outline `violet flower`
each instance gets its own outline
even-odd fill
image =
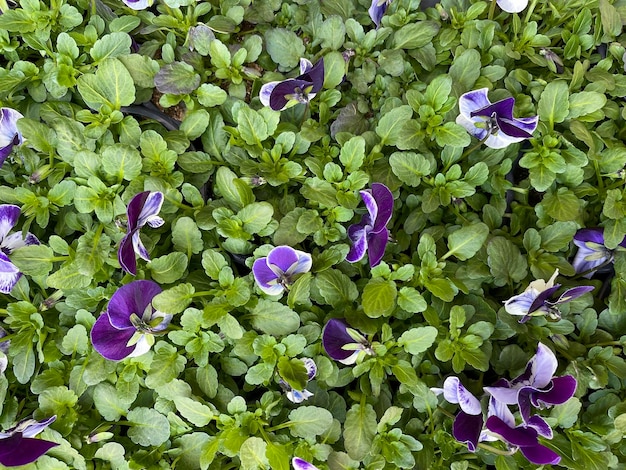
[[[4,108],[0,108],[0,167],[11,152],[14,146],[22,143],[23,139],[22,135],[19,131],[16,124],[19,119],[24,117],[23,115],[17,111],[10,108]]]
[[[382,259],[389,239],[389,231],[386,227],[391,218],[393,211],[394,200],[392,192],[382,183],[373,183],[371,189],[359,191],[368,212],[364,215],[359,223],[351,225],[348,229],[348,236],[352,243],[350,250],[347,255],[346,260],[353,263],[362,259],[367,251],[371,268],[378,265]]]
[[[528,0],[496,0],[497,5],[504,11],[508,13],[518,13],[522,11],[526,8],[528,4]]]
[[[531,406],[538,408],[543,408],[564,403],[574,395],[577,385],[576,379],[570,375],[554,377],[558,364],[556,357],[548,347],[539,342],[537,352],[529,361],[523,374],[510,381],[502,379],[493,386],[483,388],[499,402],[506,405],[517,404],[525,425],[532,428],[545,437],[551,438],[551,430],[545,421],[538,415],[531,416]]]
[[[148,253],[140,238],[140,229],[146,224],[154,229],[164,224],[164,220],[158,216],[164,199],[163,193],[157,191],[155,192],[145,191],[134,196],[129,203],[127,207],[127,233],[122,239],[118,251],[118,260],[123,270],[133,275],[136,275],[136,259],[135,254],[147,261],[151,260]]]
[[[360,332],[350,327],[344,320],[332,318],[326,324],[322,332],[322,345],[329,357],[345,365],[352,365],[356,363],[359,358],[365,355],[374,355],[369,342]]]
[[[39,240],[32,233],[27,233],[24,239],[21,232],[9,234],[10,230],[15,226],[19,218],[21,210],[17,205],[3,204],[0,207],[0,293],[10,293],[22,275],[17,267],[10,260],[8,256],[15,250],[28,245],[39,245]]]
[[[368,10],[369,15],[372,20],[375,24],[377,28],[380,27],[381,20],[385,13],[392,0],[372,0],[371,6]]]
[[[615,252],[618,248],[612,250],[607,248],[604,243],[603,228],[587,228],[583,229],[579,229],[574,236],[573,242],[579,248],[572,262],[573,266],[577,274],[586,273],[583,277],[590,278],[597,272],[602,272],[611,268],[609,264],[613,261]],[[626,248],[626,239],[625,237],[618,247]]]
[[[154,2],[154,0],[122,0],[125,5],[134,10],[141,10],[151,7]]]
[[[0,432],[0,464],[7,467],[22,466],[33,462],[52,448],[60,444],[42,439],[33,438],[56,420],[56,415],[53,416],[45,420],[39,422],[33,419],[26,419],[21,421],[15,426],[3,432]]]
[[[459,99],[459,107],[460,113],[455,122],[464,127],[471,135],[484,142],[488,147],[496,149],[504,148],[513,143],[520,142],[525,139],[530,138],[538,125],[538,116],[523,118],[513,118],[514,98],[510,97],[492,104],[487,97],[488,87],[464,93]]]
[[[552,296],[561,286],[560,284],[553,284],[559,272],[557,268],[552,276],[547,282],[541,279],[532,281],[523,293],[515,296],[504,302],[505,309],[509,314],[522,316],[518,323],[523,323],[529,320],[532,316],[547,315],[553,319],[560,319],[559,305],[573,300],[594,289],[594,286],[579,286],[566,290],[557,300],[550,300]]]
[[[267,106],[276,111],[280,111],[293,106],[299,103],[308,103],[322,88],[324,81],[324,62],[322,57],[314,66],[308,59],[300,58],[300,75],[295,78],[288,79],[281,81],[275,81],[264,84],[261,88],[259,95],[260,100],[263,105]]]
[[[121,360],[127,357],[137,357],[147,352],[154,343],[154,335],[162,332],[167,328],[173,316],[154,309],[151,303],[153,298],[162,291],[159,285],[152,281],[144,280],[136,280],[119,288],[111,298],[106,311],[99,316],[91,330],[91,339],[95,350],[107,359],[117,361]]]
[[[296,457],[292,458],[292,463],[294,470],[319,470],[317,467],[306,461],[300,458]]]
[[[253,274],[259,288],[265,293],[269,295],[279,295],[295,281],[295,275],[306,273],[311,269],[312,263],[311,255],[284,245],[273,248],[269,253],[267,257],[260,258],[255,261],[252,268]]]
[[[314,394],[305,389],[301,390],[297,390],[292,388],[286,381],[280,378],[279,383],[281,387],[285,392],[287,398],[292,402],[298,404],[306,400]],[[308,377],[307,382],[311,381],[315,376],[317,372],[317,368],[315,362],[309,358],[305,358],[301,359],[305,366],[307,373]]]

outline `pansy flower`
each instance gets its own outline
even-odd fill
[[[463,94],[459,99],[459,109],[460,113],[455,122],[462,126],[472,135],[489,147],[496,149],[504,148],[513,143],[520,142],[525,139],[531,138],[538,124],[538,116],[523,118],[513,118],[514,98],[510,97],[492,104],[487,97],[488,87]]]
[[[309,462],[295,456],[292,460],[292,465],[294,470],[319,470],[318,468],[310,463]]]
[[[358,358],[361,356],[374,354],[367,339],[359,332],[351,327],[343,320],[332,318],[326,324],[322,332],[322,345],[329,357],[345,365],[352,365],[356,363]]]
[[[389,232],[387,225],[391,218],[393,211],[394,200],[392,192],[382,183],[373,183],[371,189],[361,190],[360,194],[365,204],[368,213],[364,215],[359,223],[351,225],[348,229],[348,236],[352,243],[350,250],[347,255],[346,260],[353,263],[362,259],[367,251],[371,268],[378,265],[382,259],[389,239]]]
[[[306,400],[314,394],[305,389],[301,390],[297,390],[292,388],[286,381],[280,378],[279,383],[281,387],[285,392],[287,398],[292,402],[298,404]],[[301,359],[307,371],[307,382],[311,381],[315,376],[317,372],[317,368],[315,363],[312,359],[308,358]]]
[[[23,143],[23,138],[17,127],[17,121],[24,116],[17,111],[10,108],[0,108],[0,167],[16,145]]]
[[[22,466],[33,462],[50,449],[60,444],[42,439],[33,438],[56,420],[56,414],[51,417],[42,421],[37,421],[33,419],[28,419],[20,421],[16,426],[0,433],[0,464],[7,467]]]
[[[123,270],[133,275],[136,274],[136,255],[149,262],[150,258],[147,250],[141,241],[140,236],[140,229],[146,224],[154,229],[164,224],[164,220],[158,216],[164,200],[163,193],[157,191],[155,192],[146,191],[138,194],[133,197],[127,207],[127,233],[122,239],[118,251],[118,260]]]
[[[24,239],[21,232],[9,234],[10,230],[15,226],[19,218],[21,210],[17,205],[2,204],[0,207],[0,293],[10,293],[22,275],[17,267],[10,260],[8,256],[15,250],[28,245],[38,245],[39,241],[33,234],[27,233]]]
[[[556,300],[552,300],[552,295],[562,286],[559,284],[553,284],[559,272],[557,268],[552,276],[547,282],[541,279],[532,281],[523,293],[515,296],[504,302],[505,309],[509,314],[522,316],[519,322],[523,323],[529,320],[532,316],[547,315],[553,319],[560,319],[559,305],[573,300],[594,289],[594,286],[579,286],[568,289]]]
[[[123,0],[123,3],[130,8],[134,10],[142,10],[147,8],[151,6],[154,2],[154,0]]]
[[[372,0],[371,6],[368,10],[369,15],[372,20],[375,24],[377,28],[380,27],[381,20],[385,13],[392,0]]]
[[[294,282],[296,275],[302,274],[307,272],[311,269],[312,263],[312,259],[310,254],[283,245],[273,248],[269,253],[267,257],[263,257],[255,260],[252,269],[254,277],[260,289],[268,295],[276,295],[280,294]]]
[[[118,361],[128,357],[137,357],[147,352],[154,343],[154,334],[162,333],[167,327],[173,316],[154,309],[152,305],[152,299],[163,290],[154,281],[144,280],[136,280],[119,288],[110,299],[106,312],[102,313],[96,321],[91,331],[92,344],[97,352],[107,359]]]
[[[528,4],[528,0],[496,0],[497,5],[504,11],[508,13],[518,13],[522,11],[526,8]]]
[[[610,269],[610,264],[614,258],[614,254],[617,249],[626,249],[626,238],[620,243],[619,248],[612,250],[607,248],[604,243],[603,228],[586,228],[578,230],[574,236],[573,242],[578,248],[577,252],[572,262],[573,266],[577,274],[586,273],[583,277],[591,278],[595,272],[603,272]]]
[[[300,103],[308,103],[322,88],[324,81],[324,62],[322,57],[314,66],[308,59],[300,58],[300,75],[295,78],[288,79],[281,81],[275,81],[264,84],[261,88],[259,95],[260,100],[263,105],[267,106],[276,111],[280,111]]]

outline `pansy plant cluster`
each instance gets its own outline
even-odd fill
[[[620,1],[591,2],[336,0],[317,2],[134,0],[32,2],[0,0],[0,451],[0,465],[40,468],[339,469],[504,469],[549,466],[579,470],[617,469],[623,467],[626,283],[626,145],[624,101],[626,94],[624,8]]]

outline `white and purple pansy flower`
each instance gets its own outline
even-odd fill
[[[150,7],[154,2],[154,0],[123,0],[123,3],[130,8],[134,10],[143,10]]]
[[[257,284],[262,291],[269,295],[279,295],[292,284],[296,281],[296,276],[307,272],[311,269],[312,263],[312,259],[310,254],[283,245],[274,248],[268,253],[267,257],[263,257],[255,260],[252,268],[253,274]]]
[[[39,421],[32,419],[22,420],[15,426],[6,431],[0,432],[0,464],[7,467],[12,467],[26,465],[33,462],[52,448],[60,444],[42,439],[33,438],[56,420],[56,414],[45,420]]]
[[[146,280],[136,280],[119,288],[110,299],[107,309],[99,316],[91,330],[91,339],[95,350],[107,359],[117,361],[121,360],[127,357],[137,357],[147,352],[154,343],[154,335],[163,333],[172,319],[172,315],[166,314],[154,309],[152,302],[153,298],[162,291],[159,285],[152,281]]]
[[[319,470],[318,468],[307,461],[297,457],[292,458],[292,465],[294,470]]]
[[[560,319],[559,305],[573,300],[593,290],[594,286],[579,286],[568,289],[555,300],[551,300],[553,295],[561,286],[560,284],[553,284],[559,272],[557,268],[552,276],[547,282],[541,279],[536,280],[531,282],[524,292],[511,298],[504,302],[505,309],[509,314],[523,316],[518,322],[523,323],[529,320],[533,316],[546,315],[553,319]]]
[[[375,24],[377,28],[380,27],[381,20],[389,6],[392,0],[372,0],[371,6],[368,10],[369,15],[372,20]]]
[[[374,355],[369,342],[362,334],[348,325],[344,320],[332,318],[326,324],[322,332],[322,345],[329,357],[345,365],[352,365],[356,363],[359,358],[368,355]]]
[[[10,230],[15,226],[19,218],[21,210],[17,205],[2,204],[0,207],[0,292],[9,294],[22,275],[17,267],[10,261],[9,256],[15,250],[28,245],[39,245],[39,240],[33,234],[27,233],[24,239],[21,232],[9,234]]]
[[[459,99],[459,109],[460,113],[455,122],[464,127],[471,135],[484,142],[488,147],[496,149],[504,148],[513,143],[520,142],[531,137],[538,124],[538,116],[523,118],[513,118],[513,109],[515,101],[512,97],[491,104],[488,98],[488,87],[464,93]]]
[[[382,259],[389,239],[389,232],[387,225],[393,214],[394,198],[392,192],[383,183],[373,183],[371,189],[359,191],[368,212],[364,215],[359,223],[351,225],[348,229],[348,236],[352,243],[350,250],[346,256],[346,260],[353,263],[362,259],[367,251],[371,268],[378,265]]]
[[[522,11],[526,8],[528,4],[528,0],[496,0],[497,5],[504,11],[508,13],[518,13]]]
[[[305,389],[301,390],[296,390],[283,379],[279,378],[279,383],[281,387],[285,392],[287,398],[292,402],[298,404],[306,400],[314,394]],[[317,371],[317,367],[313,359],[307,358],[301,359],[307,371],[307,382],[310,382],[316,375]]]
[[[604,243],[604,228],[586,228],[578,230],[574,236],[573,241],[578,248],[577,252],[572,262],[572,264],[577,274],[583,274],[583,277],[590,278],[597,272],[602,273],[611,269],[610,265],[614,258],[615,251],[619,249],[626,249],[626,238],[624,238],[617,248],[613,250],[606,247]]]
[[[17,111],[10,108],[4,108],[0,108],[0,167],[16,145],[23,143],[23,138],[17,127],[17,121],[24,116]]]
[[[324,82],[324,61],[322,57],[314,66],[308,59],[300,58],[300,75],[294,78],[266,83],[261,88],[259,95],[260,100],[263,105],[267,106],[276,111],[280,111],[300,103],[308,103],[321,89]]]
[[[153,228],[160,227],[165,222],[162,218],[158,216],[162,206],[164,198],[163,193],[157,191],[153,192],[149,191],[145,191],[134,196],[129,203],[127,207],[127,233],[122,239],[118,251],[118,260],[123,270],[133,275],[136,274],[136,255],[147,261],[150,261],[149,253],[141,241],[140,236],[140,229],[146,224]]]

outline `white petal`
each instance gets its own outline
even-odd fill
[[[270,97],[273,90],[281,81],[273,81],[267,83],[262,86],[259,93],[259,97],[261,102],[264,106],[270,106]]]
[[[519,315],[523,316],[527,315],[533,302],[539,293],[535,290],[531,290],[515,296],[511,298],[504,303],[505,310],[512,315]]]
[[[497,0],[496,2],[501,9],[506,12],[511,13],[518,13],[522,11],[526,8],[528,4],[528,0]]]

